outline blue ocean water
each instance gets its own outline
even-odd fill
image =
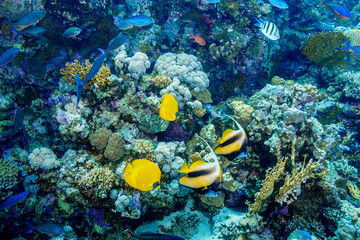
[[[0,239],[237,239],[340,239],[360,239],[359,183],[360,151],[359,141],[360,105],[360,2],[340,0],[334,2],[323,1],[255,0],[182,0],[1,0],[0,21]]]

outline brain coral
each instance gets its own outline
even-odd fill
[[[111,130],[106,129],[108,128],[103,127],[104,128],[97,129],[94,134],[89,137],[90,142],[93,147],[94,145],[97,149],[102,150],[100,149],[105,149],[106,146],[109,138],[112,133]]]
[[[107,144],[104,155],[105,157],[112,161],[116,161],[121,159],[121,158],[124,154],[124,149],[125,149],[124,145],[124,141],[120,133],[113,133],[110,137]]]

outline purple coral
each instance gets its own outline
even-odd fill
[[[104,219],[105,211],[103,209],[99,209],[88,207],[88,215],[94,218],[94,223],[102,228],[110,229],[113,228],[109,225],[105,223]]]
[[[190,136],[191,134],[184,129],[182,128],[181,124],[180,124],[176,122],[171,122],[165,132],[165,140],[170,141],[183,141],[187,140]]]

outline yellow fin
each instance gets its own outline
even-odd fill
[[[186,175],[189,171],[189,169],[185,160],[184,163],[180,170],[178,170],[178,173],[186,173]]]
[[[219,143],[221,144],[226,141],[229,135],[235,131],[232,129],[226,129],[223,133],[221,138],[219,138],[218,140]],[[219,142],[219,139],[221,140]]]

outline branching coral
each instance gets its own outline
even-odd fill
[[[360,191],[357,187],[355,183],[353,185],[349,180],[347,183],[347,186],[349,190],[351,196],[356,199],[360,200]]]
[[[79,179],[78,184],[82,187],[86,189],[92,189],[96,197],[105,198],[107,197],[107,193],[110,191],[113,186],[116,179],[116,176],[110,169],[102,167],[95,167],[88,172]]]
[[[320,32],[322,33],[311,34],[303,44],[300,49],[304,55],[306,55],[309,60],[314,62],[320,67],[327,65],[331,70],[335,66],[345,66],[345,60],[344,62],[346,52],[340,50],[339,46],[344,43],[344,40],[350,40],[344,33],[340,32]]]
[[[73,63],[69,63],[69,62],[65,64],[66,68],[60,70],[60,74],[64,76],[66,81],[74,85],[75,83],[75,77],[74,79],[75,74],[78,74],[81,80],[84,80],[87,75],[89,72],[92,66],[89,62],[90,61],[86,60],[85,65],[81,64],[77,59]],[[97,84],[102,85],[109,84],[110,82],[108,78],[111,74],[110,70],[106,65],[102,65],[102,66],[97,74],[85,84],[85,86],[89,86],[92,84]]]
[[[154,151],[154,147],[153,143],[149,140],[142,139],[138,139],[135,144],[134,148],[134,152],[135,151],[141,154],[152,153]]]
[[[274,185],[277,180],[281,178],[281,177],[284,173],[284,168],[287,160],[288,159],[284,157],[280,157],[280,151],[278,147],[277,149],[277,155],[278,157],[276,166],[272,169],[268,169],[266,172],[265,180],[263,182],[262,186],[260,190],[255,196],[255,201],[253,204],[249,204],[250,211],[252,214],[259,211],[261,207],[263,201],[271,195],[274,189]]]
[[[286,176],[283,186],[279,189],[279,193],[276,201],[282,204],[282,203],[287,202],[289,205],[300,193],[300,185],[305,182],[309,178],[324,178],[328,174],[329,170],[325,169],[322,169],[317,172],[314,172],[315,170],[320,168],[321,164],[318,162],[313,163],[311,159],[305,166],[305,157],[304,162],[301,168],[295,168],[295,150],[296,138],[292,143],[292,148],[291,161],[294,167],[290,175]],[[282,177],[284,173],[284,169],[287,159],[286,157],[280,157],[280,152],[278,146],[277,151],[278,161],[276,166],[272,169],[268,169],[261,189],[255,196],[255,201],[253,204],[249,204],[251,214],[259,211],[264,200],[271,195],[274,189],[274,183]]]

